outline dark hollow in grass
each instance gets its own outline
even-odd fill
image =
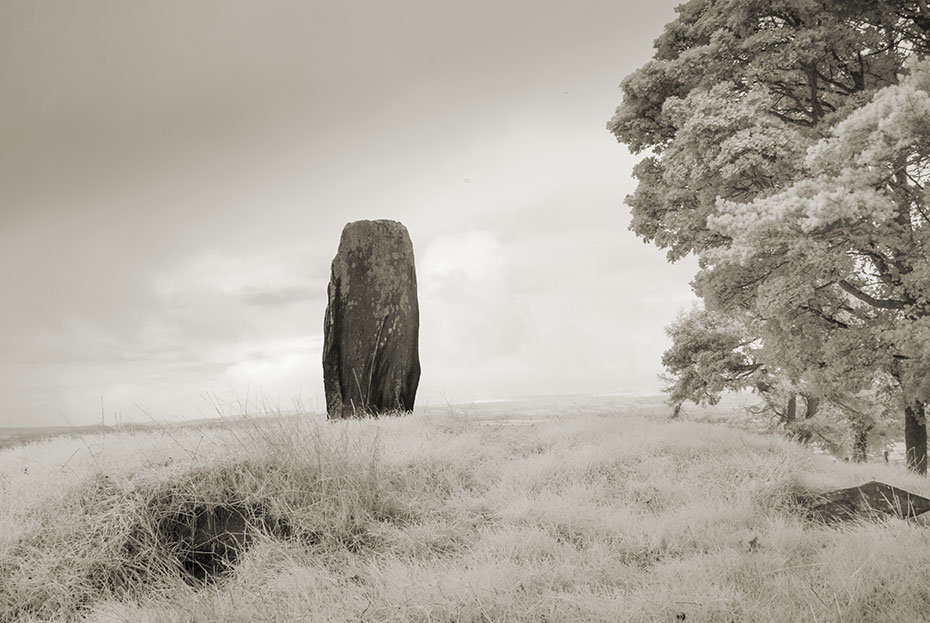
[[[226,504],[202,504],[190,503],[174,512],[163,516],[158,524],[157,533],[162,545],[177,556],[185,580],[192,584],[200,584],[211,581],[230,569],[236,562],[240,554],[251,545],[257,535],[261,533],[280,538],[288,538],[291,534],[291,527],[286,520],[271,516],[263,505],[254,503],[231,502]]]

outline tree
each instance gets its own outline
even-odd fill
[[[678,318],[666,331],[674,344],[662,354],[662,363],[668,372],[666,392],[673,407],[673,415],[677,416],[684,401],[690,401],[700,404],[717,404],[723,392],[750,389],[768,395],[777,381],[775,376],[760,359],[758,341],[746,336],[751,334],[750,328],[733,316],[710,312],[698,305],[686,313],[681,313]]]
[[[693,285],[712,313],[752,317],[759,331],[748,336],[764,343],[766,357],[790,378],[803,378],[828,392],[846,396],[889,386],[904,411],[908,466],[926,473],[926,405],[930,397],[927,376],[930,317],[926,181],[930,167],[930,109],[927,104],[930,70],[920,59],[930,50],[930,12],[925,1],[690,0],[657,41],[654,59],[622,82],[624,100],[607,127],[634,152],[649,152],[634,170],[639,186],[627,200],[633,211],[632,231],[666,249],[671,261],[695,252],[701,265]]]
[[[752,317],[710,312],[696,305],[691,311],[682,314],[666,331],[674,343],[663,355],[662,362],[668,373],[666,391],[673,409],[673,417],[677,417],[685,400],[699,404],[717,404],[723,392],[749,390],[762,397],[763,407],[752,410],[755,415],[770,414],[790,438],[806,442],[816,436],[831,449],[839,449],[839,444],[822,424],[815,426],[810,420],[820,412],[822,397],[814,393],[818,390],[803,379],[790,379],[782,370],[768,363],[761,340],[749,336],[756,334]]]
[[[715,250],[717,268],[744,264],[762,255],[780,255],[787,264],[764,279],[769,288],[778,287],[778,297],[755,297],[759,313],[783,318],[797,316],[799,311],[820,326],[820,359],[808,356],[795,364],[813,369],[833,383],[863,387],[884,377],[899,388],[905,412],[905,437],[909,466],[922,473],[926,473],[926,445],[925,406],[930,397],[927,373],[930,356],[930,237],[926,188],[930,171],[930,62],[913,62],[901,83],[878,90],[870,101],[856,109],[809,149],[803,175],[779,192],[743,203],[719,200],[716,214],[708,216],[708,226],[731,239],[727,248]],[[772,343],[791,343],[783,323],[767,323]],[[720,288],[722,279],[709,288]]]

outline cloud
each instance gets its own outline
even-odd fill
[[[158,276],[155,281],[156,290],[164,297],[170,299],[195,291],[210,291],[223,294],[231,298],[252,299],[274,298],[275,294],[293,301],[300,292],[317,293],[325,286],[326,278],[316,267],[318,263],[306,253],[294,251],[255,254],[229,254],[207,253],[193,257],[171,271]]]
[[[272,405],[284,407],[298,396],[309,397],[322,395],[322,375],[320,367],[322,356],[322,336],[306,336],[262,344],[257,348],[245,353],[234,363],[225,370],[224,377],[232,388],[254,388]]]
[[[441,235],[433,239],[419,260],[419,275],[428,285],[433,282],[439,282],[452,278],[456,279],[463,278],[476,282],[498,281],[506,269],[499,240],[489,231],[467,231],[460,233]]]
[[[329,266],[309,250],[298,250],[236,255],[205,253],[193,258],[156,280],[156,288],[165,304],[164,326],[152,326],[151,333],[156,340],[161,334],[172,347],[185,348],[185,360],[212,362],[211,375],[200,380],[202,389],[213,393],[242,395],[249,391],[262,394],[272,404],[286,407],[297,394],[312,396],[321,394],[322,320]]]
[[[288,287],[275,289],[246,289],[240,296],[240,300],[246,305],[258,307],[277,307],[308,301],[314,298],[316,288],[312,289],[307,287]]]
[[[122,305],[113,310],[121,322],[108,323],[108,316],[89,313],[62,316],[54,328],[40,331],[41,324],[25,334],[16,354],[7,352],[0,366],[3,376],[19,388],[11,404],[19,408],[15,421],[30,423],[60,422],[61,416],[78,422],[99,413],[100,396],[104,395],[108,416],[117,410],[127,417],[145,417],[133,403],[137,402],[156,417],[197,416],[204,392],[227,393],[261,389],[285,407],[301,390],[311,396],[322,391],[320,371],[322,314],[325,304],[326,264],[315,260],[310,251],[279,251],[262,254],[224,255],[203,253],[151,275],[139,274],[133,289],[146,292],[144,307],[134,305],[132,314]]]
[[[421,389],[425,397],[440,393],[455,398],[499,398],[555,392],[658,391],[659,358],[669,342],[661,327],[674,319],[679,308],[693,300],[686,281],[693,269],[689,260],[673,266],[653,261],[658,252],[624,231],[623,215],[607,198],[571,196],[567,191],[535,207],[542,223],[513,217],[499,219],[496,228],[440,236],[429,242],[423,255],[421,302],[421,357],[423,369]],[[583,201],[585,210],[572,206],[572,200]]]
[[[322,359],[322,339],[319,335],[278,341],[270,344],[262,344],[257,348],[245,353],[233,364],[227,368],[225,374],[238,383],[268,386],[280,384],[283,378],[292,374],[296,369],[304,366],[312,359]]]
[[[439,236],[429,243],[422,257],[421,268],[422,275],[420,291],[421,328],[420,347],[427,392],[432,386],[439,389],[465,386],[486,387],[498,374],[498,369],[513,369],[512,361],[518,359],[526,344],[536,337],[523,301],[511,295],[511,260],[509,251],[494,232],[481,230]],[[448,374],[460,370],[468,371],[453,381]]]

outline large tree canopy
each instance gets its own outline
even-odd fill
[[[905,412],[909,465],[920,472],[926,469],[925,403],[930,399],[930,272],[927,183],[930,169],[930,63],[921,60],[930,49],[930,10],[926,1],[694,0],[678,7],[679,16],[657,40],[654,59],[622,82],[623,101],[607,127],[634,152],[647,154],[634,170],[639,186],[627,200],[632,210],[632,231],[668,250],[671,261],[693,252],[701,262],[693,285],[711,313],[752,316],[752,334],[742,337],[763,343],[761,360],[794,380],[820,387],[822,395],[852,393],[883,384],[895,387]]]

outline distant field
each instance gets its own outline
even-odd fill
[[[365,621],[470,622],[507,621],[722,621],[782,622],[787,621],[923,621],[930,610],[930,522],[890,520],[827,526],[804,517],[794,496],[878,479],[930,497],[930,482],[891,465],[845,465],[778,438],[706,423],[666,420],[661,403],[629,396],[586,401],[575,399],[474,404],[467,407],[427,406],[410,417],[328,423],[320,416],[238,420],[223,425],[175,426],[58,438],[0,450],[0,621]]]
[[[60,437],[76,437],[100,434],[152,431],[166,426],[171,427],[199,427],[226,426],[239,422],[240,418],[220,418],[174,421],[176,422],[162,422],[156,421],[144,423],[137,422],[121,425],[117,427],[100,425],[76,426],[22,427],[0,427],[0,450],[20,445],[36,442],[45,441]]]
[[[88,426],[84,427],[0,427],[0,449],[31,442],[44,440],[63,435],[94,433],[107,431],[106,427],[98,426]]]

